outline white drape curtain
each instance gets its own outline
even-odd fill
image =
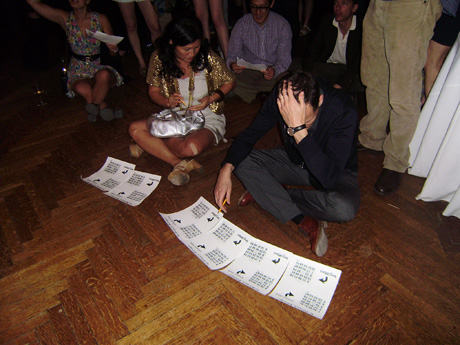
[[[421,192],[416,198],[425,201],[434,201],[443,200],[449,202],[448,207],[444,210],[443,215],[460,217],[460,34],[451,49],[435,82],[428,98],[422,110],[415,134],[410,145],[411,152],[409,174],[427,178]]]

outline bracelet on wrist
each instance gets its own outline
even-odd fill
[[[220,102],[224,100],[225,98],[225,94],[221,91],[223,90],[217,89],[213,91],[213,94],[217,94],[219,95],[219,99],[215,102]]]

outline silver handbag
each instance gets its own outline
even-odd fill
[[[147,121],[147,126],[149,129],[151,135],[155,137],[161,138],[182,137],[187,135],[192,132],[203,128],[205,123],[205,118],[201,111],[179,110],[166,109],[150,116]]]

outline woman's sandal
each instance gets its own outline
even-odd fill
[[[122,118],[124,114],[124,111],[122,109],[118,109],[114,111],[114,117],[115,119]]]
[[[99,114],[104,121],[111,121],[115,118],[114,114],[114,110],[108,107],[107,108],[101,109],[99,113]]]
[[[309,33],[310,33],[311,29],[306,25],[303,25],[299,33],[299,35],[300,37],[305,36]]]
[[[168,175],[168,179],[173,185],[181,186],[186,184],[190,181],[190,177],[188,173],[194,170],[200,173],[204,172],[204,167],[193,159],[188,161],[184,160],[175,165],[173,171]]]
[[[85,109],[88,113],[87,120],[90,122],[95,122],[97,121],[97,117],[99,114],[99,106],[96,104],[91,103],[87,103],[85,106]]]
[[[138,145],[136,144],[133,144],[129,145],[130,156],[135,158],[139,158],[142,154],[144,152],[142,148]]]
[[[100,110],[99,114],[103,120],[107,121],[111,121],[114,119],[122,118],[124,114],[123,110],[121,109],[114,110],[110,108],[105,108],[101,110]]]

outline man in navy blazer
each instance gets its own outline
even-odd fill
[[[362,27],[361,23],[354,14],[358,8],[358,0],[334,0],[334,13],[325,15],[309,49],[307,58],[304,62],[304,69],[311,71],[313,74],[319,76],[328,81],[337,88],[341,88],[347,91],[364,91],[359,77],[362,34]]]

